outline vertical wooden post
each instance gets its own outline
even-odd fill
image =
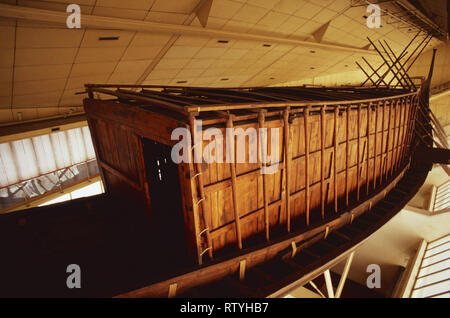
[[[394,111],[393,134],[392,137],[392,153],[390,169],[390,176],[394,175],[393,174],[393,170],[395,165],[396,151],[396,140],[398,136],[398,133],[396,133],[397,112],[399,100],[398,98],[395,102]]]
[[[383,113],[382,116],[382,125],[381,129],[382,137],[380,151],[380,184],[384,183],[383,182],[383,171],[384,153],[384,135],[385,129],[384,131],[385,121],[385,112],[386,100],[384,100],[382,108]]]
[[[304,117],[305,139],[305,202],[306,220],[306,224],[308,227],[309,223],[309,219],[310,197],[310,187],[309,182],[310,184],[309,171],[309,150],[310,152],[309,142],[310,138],[309,137],[309,115],[310,107],[309,105],[304,108]]]
[[[410,106],[414,100],[414,96],[409,96],[409,98],[405,100],[405,103],[403,107],[404,109],[403,131],[403,138],[402,136],[403,141],[401,157],[400,161],[403,162],[406,154],[407,144],[408,130],[410,119],[410,110],[411,110]]]
[[[174,283],[169,285],[168,298],[172,298],[176,297],[177,283]]]
[[[227,150],[229,154],[228,158],[230,158],[232,162],[230,162],[231,175],[232,187],[232,196],[234,212],[235,220],[235,225],[237,240],[238,245],[239,249],[242,249],[242,239],[240,223],[240,218],[239,214],[237,197],[236,180],[236,169],[235,164],[236,158],[235,149],[234,134],[227,134]],[[230,114],[227,121],[226,126],[228,128],[233,128],[233,121],[234,115]]]
[[[360,195],[360,131],[361,111],[361,104],[358,104],[357,112],[358,116],[357,121],[357,201],[359,201]]]
[[[346,165],[346,207],[350,206],[349,205],[349,136],[350,130],[349,126],[350,118],[351,105],[348,105],[346,109],[346,161],[345,159]]]
[[[399,169],[401,161],[403,155],[404,137],[404,133],[405,113],[405,106],[408,98],[403,98],[402,101],[400,109],[400,113],[399,128],[401,131],[401,135],[399,138],[399,146],[397,162],[396,169],[397,170]]]
[[[324,218],[325,203],[324,182],[324,158],[325,138],[325,106],[322,106],[321,109],[320,113],[321,121],[321,173],[320,171],[321,179],[321,216],[323,220]]]
[[[367,156],[366,176],[366,195],[370,194],[369,193],[369,186],[370,184],[369,180],[369,176],[370,152],[370,130],[371,122],[370,118],[371,110],[371,103],[369,103],[367,110]]]
[[[286,173],[285,171],[286,193],[286,203],[285,201],[286,212],[287,232],[290,232],[290,179],[291,163],[292,155],[291,153],[292,149],[292,145],[290,129],[289,116],[289,112],[290,110],[288,106],[284,111],[284,126],[285,142],[284,146],[285,158],[285,167]]]
[[[385,172],[385,177],[386,181],[388,177],[389,167],[388,169],[389,164],[388,160],[389,154],[389,143],[391,135],[391,122],[393,103],[391,99],[390,101],[389,109],[388,126],[388,130],[386,148],[386,158]]]
[[[402,156],[403,148],[404,131],[405,111],[405,105],[407,100],[407,96],[406,98],[402,98],[402,101],[400,107],[399,129],[398,149],[397,153],[396,170],[398,170],[399,169]]]
[[[378,138],[377,139],[378,133],[378,116],[379,102],[377,102],[375,106],[375,127],[374,146],[374,159],[373,178],[373,189],[377,188],[376,187],[376,182],[377,178],[376,173],[377,148],[377,144]]]
[[[419,102],[420,104],[420,100],[419,95],[416,95],[414,101],[411,103],[410,108],[410,124],[407,144],[408,148],[407,152],[408,154],[411,150],[411,147],[412,139],[414,135],[414,131],[416,116],[418,105]]]
[[[202,170],[201,168],[201,164],[200,160],[195,160],[195,152],[193,158],[194,159],[195,175],[196,175],[199,195],[198,201],[193,203],[198,206],[198,202],[201,202],[202,213],[205,226],[205,230],[207,241],[208,249],[209,247],[208,254],[211,260],[213,257],[212,241],[210,233],[210,224],[207,210],[205,193],[204,190],[203,180],[200,174]],[[190,126],[193,143],[193,148],[201,146],[201,144],[195,144],[196,140],[194,139],[196,127],[195,126],[195,117],[192,115],[189,116]]]
[[[334,167],[333,171],[334,175],[333,174],[334,184],[334,208],[336,214],[338,212],[338,208],[337,187],[337,158],[338,130],[338,122],[337,124],[338,118],[338,114],[339,110],[337,105],[334,111],[334,157],[333,155],[334,161]]]
[[[239,279],[241,282],[244,281],[245,277],[246,267],[246,260],[244,259],[245,260],[241,260],[239,264]]]
[[[260,169],[266,167],[267,160],[266,155],[268,150],[267,148],[268,144],[267,140],[268,136],[266,132],[266,141],[261,140],[260,129],[264,129],[265,123],[264,124],[265,118],[265,111],[258,111],[258,124],[259,128],[258,133],[260,146],[259,147],[261,156]],[[267,242],[269,239],[269,214],[268,205],[267,182],[267,176],[264,172],[263,176],[263,189],[264,211],[264,219],[266,238]],[[265,144],[266,149],[263,149],[263,141]]]

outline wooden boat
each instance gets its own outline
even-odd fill
[[[216,88],[114,85],[86,85],[89,96],[84,103],[102,177],[107,191],[105,195],[2,216],[1,247],[11,257],[1,267],[6,275],[1,293],[7,295],[158,297],[191,296],[238,296],[257,297],[278,296],[292,287],[309,281],[354,250],[404,206],[423,183],[431,166],[430,162],[418,161],[414,154],[419,144],[432,145],[432,137],[416,134],[419,129],[429,133],[431,129],[426,100],[426,85],[417,91],[376,88],[272,87],[262,88]],[[195,120],[202,120],[204,130],[213,127],[226,136],[225,128],[278,129],[278,154],[270,164],[278,164],[278,170],[270,174],[260,173],[267,164],[260,156],[256,162],[181,162],[177,164],[171,160],[171,149],[179,141],[172,138],[174,129],[183,127],[195,135]],[[65,265],[78,262],[87,271],[86,286],[79,290],[67,290],[65,283]],[[189,157],[194,158],[196,148],[208,146],[208,142],[192,140]],[[233,143],[233,136],[221,139],[220,148]],[[3,243],[12,239],[15,243],[13,247]],[[252,155],[247,147],[245,159]]]

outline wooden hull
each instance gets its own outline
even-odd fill
[[[315,225],[313,229],[290,234],[276,241],[257,247],[228,259],[218,260],[211,264],[151,285],[117,296],[118,297],[168,297],[170,286],[176,285],[176,295],[183,297],[277,297],[295,287],[302,286],[319,275],[326,269],[340,262],[351,252],[361,245],[371,235],[402,209],[424,182],[431,166],[410,168],[408,163],[396,178],[391,178],[387,186],[375,193],[365,202],[353,207],[333,220]],[[311,262],[297,263],[291,259],[292,251],[291,244],[295,241],[298,251],[297,258],[301,257],[301,251],[321,242],[328,240],[336,233],[343,235],[339,230],[345,229],[344,234],[348,232],[353,223],[353,232],[343,244],[334,246],[333,249]],[[245,260],[246,271],[244,280],[240,281],[240,263]],[[389,211],[382,207],[387,201],[389,205]],[[280,261],[286,266],[280,268]],[[398,190],[403,194],[400,199]],[[261,273],[263,267],[265,272]]]

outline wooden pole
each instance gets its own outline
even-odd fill
[[[349,135],[350,131],[349,127],[350,117],[351,106],[349,104],[346,108],[346,161],[345,159],[346,165],[346,207],[350,206],[349,205]]]
[[[357,121],[357,201],[359,201],[360,195],[360,131],[361,111],[361,106],[362,105],[358,104],[357,113],[358,116]]]
[[[266,155],[268,150],[267,148],[268,142],[268,136],[266,133],[266,140],[261,140],[260,130],[264,128],[265,124],[265,115],[264,111],[258,111],[258,124],[259,128],[258,132],[259,136],[259,143],[261,143],[260,148],[259,146],[261,157],[260,168],[265,168],[267,163]],[[269,241],[269,214],[268,205],[267,182],[267,175],[264,173],[262,177],[263,179],[263,189],[264,211],[264,222],[265,226],[266,240]],[[265,150],[262,146],[263,141],[265,144]]]
[[[393,174],[393,170],[395,165],[396,151],[396,140],[398,136],[398,132],[396,132],[397,112],[399,100],[398,98],[395,102],[393,110],[394,112],[393,132],[392,139],[392,153],[391,158],[390,173],[391,177]]]
[[[338,118],[338,114],[339,110],[337,106],[334,111],[334,157],[333,155],[334,161],[334,167],[333,171],[334,175],[333,177],[334,181],[334,208],[336,214],[338,212],[338,208],[337,187],[337,153],[338,133],[338,123],[337,125]]]
[[[387,181],[389,169],[388,168],[389,164],[388,160],[389,154],[389,143],[391,135],[391,119],[392,115],[393,101],[390,101],[389,109],[388,126],[387,140],[386,147],[386,158],[385,173],[385,177]]]
[[[327,269],[324,273],[324,274],[326,285],[328,296],[330,298],[334,298],[334,292],[333,287],[329,270]]]
[[[306,106],[304,109],[304,117],[305,139],[305,202],[306,220],[306,224],[308,227],[309,223],[309,219],[310,197],[310,187],[309,182],[310,184],[309,171],[309,150],[310,152],[309,142],[310,138],[309,137],[309,116],[310,106]]]
[[[232,187],[232,196],[234,212],[235,220],[235,225],[237,240],[238,245],[239,249],[242,249],[242,239],[240,222],[240,218],[239,214],[237,197],[236,180],[236,171],[235,162],[236,156],[234,146],[235,148],[234,135],[232,134],[227,134],[227,150],[229,154],[228,158],[233,158],[230,163]],[[233,127],[233,119],[234,115],[230,114],[227,122],[226,127],[232,129]]]
[[[286,216],[287,232],[290,232],[290,176],[292,156],[291,151],[292,153],[292,146],[290,129],[289,116],[289,112],[290,110],[288,106],[284,111],[284,121],[285,147],[284,152],[285,150],[285,166],[286,174],[285,172],[286,190],[286,200],[285,204],[286,208]]]
[[[380,184],[382,184],[383,180],[383,168],[384,156],[385,154],[383,150],[384,150],[384,136],[385,128],[384,130],[385,124],[385,108],[387,101],[386,103],[386,99],[383,103],[382,110],[382,121],[381,128],[382,137],[380,151]]]
[[[404,107],[404,114],[403,127],[402,146],[401,157],[400,162],[402,163],[404,160],[406,154],[407,144],[408,128],[409,126],[411,105],[413,102],[414,98],[412,95],[411,97],[406,99],[405,102],[403,109]]]
[[[370,184],[369,179],[369,175],[370,151],[370,130],[371,122],[370,118],[371,110],[371,104],[370,102],[367,108],[367,157],[366,176],[366,195],[370,194],[369,193],[369,186]]]
[[[195,174],[196,175],[199,195],[199,200],[195,204],[201,203],[201,208],[204,222],[208,248],[208,254],[211,260],[213,257],[213,253],[212,242],[210,232],[210,224],[207,210],[206,201],[206,197],[204,189],[203,180],[200,174],[202,170],[201,168],[201,164],[200,160],[194,160]],[[195,117],[191,115],[189,118],[191,131],[193,142],[194,150],[196,146],[197,147],[201,146],[201,144],[197,145],[195,139],[194,139],[196,127],[195,126]],[[202,132],[197,132],[200,133]],[[194,155],[195,157],[195,152]]]
[[[323,220],[324,218],[325,202],[324,177],[324,158],[325,138],[325,106],[322,106],[321,109],[320,113],[321,121],[321,173],[320,171],[321,177],[321,216]]]
[[[377,102],[375,106],[375,127],[374,146],[374,159],[373,178],[373,189],[377,188],[376,187],[376,182],[377,178],[376,174],[377,152],[377,147],[378,137],[377,139],[378,133],[378,118],[379,102]]]
[[[354,255],[355,252],[352,252],[348,257],[345,265],[344,270],[341,276],[336,292],[336,298],[340,298],[345,282],[348,275],[349,270],[353,259]]]
[[[398,112],[398,116],[397,114],[398,120],[398,124],[397,128],[398,132],[397,131],[396,149],[396,153],[394,167],[395,171],[397,171],[400,152],[400,144],[402,131],[401,127],[402,119],[402,113],[404,101],[404,98],[401,98],[398,105],[397,104]]]

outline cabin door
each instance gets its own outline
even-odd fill
[[[178,170],[178,166],[171,159],[171,147],[149,139],[142,138],[143,151],[152,212],[152,224],[153,238],[157,240],[159,249],[159,257],[176,262],[182,261],[184,258],[188,258],[183,214]]]

